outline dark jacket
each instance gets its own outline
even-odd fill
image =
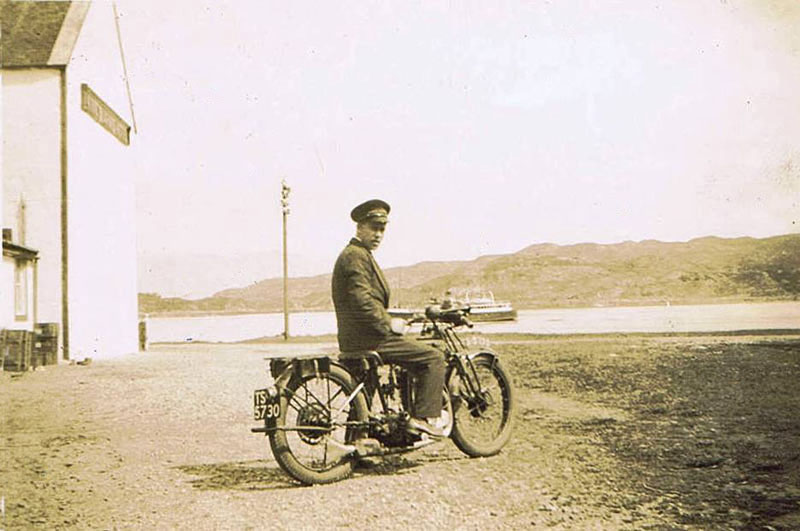
[[[387,311],[390,295],[389,287],[383,274],[369,250],[357,239],[353,238],[340,254],[335,264],[332,279],[332,296],[337,318],[339,347],[342,351],[365,350],[375,349],[382,340],[392,335],[390,324],[390,317]]]

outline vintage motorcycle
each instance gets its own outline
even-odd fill
[[[412,451],[434,443],[438,439],[410,432],[407,428],[413,396],[413,383],[408,373],[397,365],[384,363],[377,351],[341,352],[337,357],[318,355],[271,360],[271,369],[275,380],[274,387],[256,390],[254,394],[254,418],[264,423],[251,431],[267,434],[272,452],[280,467],[293,478],[304,484],[323,484],[337,481],[350,476],[359,458]],[[407,324],[423,323],[419,338],[444,352],[447,367],[443,400],[443,418],[449,419],[444,432],[462,452],[473,457],[491,456],[499,453],[510,438],[515,404],[512,382],[495,352],[488,348],[469,349],[455,331],[459,326],[473,327],[468,317],[469,308],[444,309],[434,304],[426,308],[425,315],[412,318]]]

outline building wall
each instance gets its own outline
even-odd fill
[[[15,281],[16,261],[13,257],[3,256],[0,268],[0,281],[8,290],[8,296],[0,299],[2,307],[0,310],[0,318],[5,320],[0,322],[4,323],[0,328],[23,330],[34,330],[34,314],[35,310],[34,289],[34,266],[32,261],[25,261],[24,272],[26,279],[25,283],[27,291],[27,313],[24,319],[18,318],[15,311]]]
[[[60,150],[60,70],[52,68],[4,70],[2,77],[2,128],[3,132],[2,155],[3,192],[2,197],[2,226],[13,229],[13,241],[39,251],[39,294],[38,317],[40,322],[61,322],[61,234],[60,223],[61,173]],[[25,241],[21,241],[19,198],[25,200]],[[11,283],[0,281],[3,290],[10,290],[9,297],[13,302],[13,260],[10,260]],[[4,259],[2,275],[5,280],[9,266]],[[0,323],[7,322],[8,317],[0,313]]]
[[[7,328],[13,319],[12,309],[7,302],[13,295],[13,283],[9,285],[9,280],[13,281],[13,261],[8,260],[4,257],[0,257],[0,329]],[[3,227],[4,218],[3,214],[4,208],[4,202],[3,157],[3,108],[2,104],[3,98],[3,72],[0,68],[0,227]]]
[[[13,259],[9,257],[3,256],[0,262],[0,329],[11,329],[16,328],[14,316],[14,271],[15,263]]]
[[[0,222],[14,231],[13,241],[39,251],[38,280],[38,322],[62,322],[62,236],[61,232],[62,164],[62,71],[66,85],[66,117],[68,237],[68,301],[71,357],[109,357],[137,351],[137,298],[136,275],[135,198],[132,158],[136,139],[127,147],[81,109],[81,84],[85,83],[128,123],[132,123],[124,81],[112,4],[95,2],[90,7],[66,70],[51,67],[0,70],[0,141]],[[0,327],[20,327],[14,316],[14,260],[3,257],[0,266]],[[25,202],[25,240],[20,231],[20,198]],[[29,290],[33,290],[33,280],[29,277]]]
[[[135,198],[133,164],[135,137],[131,135],[131,145],[125,146],[81,108],[81,84],[87,84],[100,98],[130,125],[131,121],[112,7],[110,3],[95,2],[90,7],[66,72],[67,96],[69,291],[70,351],[72,359],[113,357],[137,351],[137,312]]]

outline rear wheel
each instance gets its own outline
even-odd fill
[[[349,373],[340,367],[332,365],[329,372],[308,374],[293,377],[287,385],[281,399],[281,417],[276,424],[286,429],[273,431],[269,437],[273,455],[283,470],[297,480],[305,484],[321,484],[335,482],[352,474],[354,461],[352,443],[362,430],[347,426],[347,422],[367,422],[368,414],[365,398],[361,392],[350,398],[355,388]]]
[[[472,457],[483,457],[497,454],[509,440],[512,429],[512,416],[514,408],[514,393],[511,381],[501,364],[493,354],[483,353],[474,357],[471,362],[475,372],[466,363],[469,382],[464,381],[457,371],[453,370],[448,379],[450,387],[454,421],[451,437],[457,447],[466,454]]]

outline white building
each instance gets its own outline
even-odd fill
[[[59,323],[62,358],[110,357],[137,351],[137,315],[135,205],[132,164],[135,148],[130,124],[134,124],[124,68],[121,41],[114,5],[109,2],[20,1],[0,0],[0,83],[0,140],[0,218],[4,232],[3,259],[0,268],[0,328],[33,330],[34,323]]]

